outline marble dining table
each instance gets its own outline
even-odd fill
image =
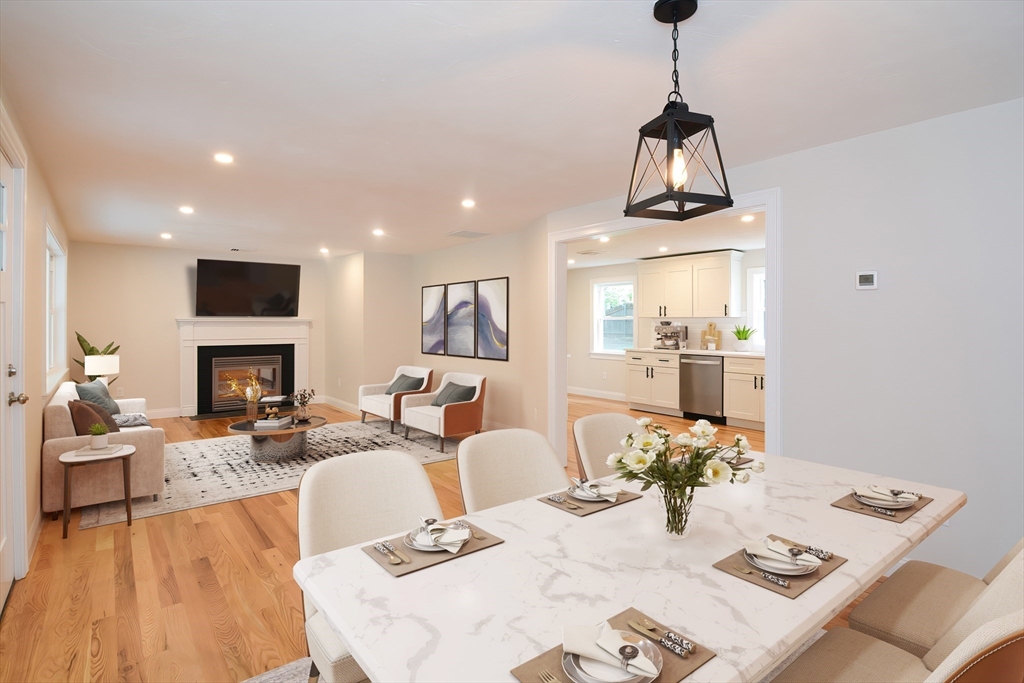
[[[561,643],[562,626],[599,623],[631,606],[715,651],[718,656],[687,677],[687,681],[757,681],[939,527],[967,502],[964,492],[784,457],[768,456],[765,471],[746,484],[726,484],[698,489],[688,538],[670,540],[664,529],[664,518],[653,488],[641,498],[582,518],[530,498],[468,515],[464,518],[506,542],[396,579],[357,546],[303,559],[294,566],[294,577],[372,681],[515,681],[509,670]],[[741,548],[742,542],[772,534],[826,549],[849,560],[794,600],[716,569],[711,565]],[[919,492],[934,499],[902,524],[829,506],[855,486],[870,483]],[[623,489],[640,490],[633,484],[621,484]]]

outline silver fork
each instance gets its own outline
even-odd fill
[[[484,537],[480,534],[463,520],[457,520],[452,523],[452,526],[462,529],[466,529],[470,531],[473,538],[477,540],[483,540]]]
[[[543,683],[561,683],[558,679],[547,670],[543,668],[538,674],[538,676]]]

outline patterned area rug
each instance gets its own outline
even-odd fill
[[[365,423],[355,422],[333,423],[307,432],[308,447],[306,456],[278,463],[257,463],[249,459],[249,436],[242,435],[167,444],[165,448],[165,491],[156,502],[151,497],[133,498],[133,520],[207,505],[297,488],[301,475],[315,463],[335,456],[364,451],[397,450],[411,453],[423,464],[454,459],[458,441],[446,438],[445,453],[437,451],[437,437],[423,432],[412,432],[408,441],[400,434],[390,434],[384,420]],[[83,508],[79,529],[85,529],[127,521],[123,500]]]
[[[308,657],[306,657],[253,677],[242,683],[307,683],[312,660]]]

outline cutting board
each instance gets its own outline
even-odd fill
[[[715,341],[716,345],[716,350],[722,350],[722,334],[720,330],[717,330],[717,324],[713,322],[709,322],[706,329],[701,330],[701,334],[700,349],[707,350],[707,345],[708,341]]]

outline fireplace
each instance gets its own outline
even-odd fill
[[[294,379],[295,352],[293,344],[257,344],[259,345],[201,346],[197,348],[197,413],[201,415],[244,409],[245,398],[234,395],[230,386],[230,379],[234,378],[243,389],[247,384],[247,376],[250,369],[258,377],[264,395],[289,395],[295,390]]]

